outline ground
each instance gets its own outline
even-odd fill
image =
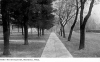
[[[49,37],[51,32],[47,31],[45,31],[45,35],[41,37],[37,37],[37,33],[35,32],[31,34],[31,31],[29,34],[29,45],[22,45],[24,44],[23,37],[23,36],[20,31],[19,34],[16,28],[14,33],[11,33],[10,40],[10,49],[11,55],[9,55],[8,57],[26,57],[30,58],[28,57],[39,58],[40,58],[47,43],[47,41]],[[90,57],[94,58],[94,57],[98,58],[96,57],[100,57],[100,38],[99,40],[100,36],[100,33],[88,32],[86,32],[86,33],[85,49],[83,50],[78,50],[79,46],[80,37],[79,32],[75,32],[74,30],[71,41],[67,41],[68,35],[69,32],[66,32],[66,38],[62,38],[57,32],[56,34],[64,45],[68,50],[74,58],[81,58],[86,57],[84,58],[89,57],[90,59]],[[2,55],[3,49],[3,38],[2,31],[0,31],[1,32],[0,35],[0,57],[7,57],[8,56],[6,56],[4,56]]]
[[[45,46],[46,43],[49,37],[50,33],[48,32],[46,32],[44,36],[38,37],[36,32],[31,34],[30,32],[29,35],[29,45],[23,45],[24,43],[23,36],[20,31],[18,34],[18,32],[15,32],[11,34],[10,39],[10,51],[11,55],[7,56],[2,55],[3,49],[3,40],[2,42],[3,38],[2,34],[1,32],[0,39],[0,57],[22,57],[26,58],[24,57],[33,58],[31,57],[35,58],[34,57],[38,58],[42,56],[41,55]],[[15,30],[17,31],[17,29]]]
[[[78,50],[79,46],[79,43],[80,39],[79,41],[80,37],[79,32],[73,32],[72,38],[71,41],[67,41],[68,35],[68,33],[66,33],[66,38],[63,38],[57,34],[58,36],[62,41],[65,46],[69,51],[72,55],[72,56],[77,58],[78,57],[87,57],[91,58],[92,56],[92,58],[96,57],[100,57],[100,41],[99,37],[100,39],[100,34],[99,33],[87,32],[86,35],[85,48],[84,50]]]

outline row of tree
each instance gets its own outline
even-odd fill
[[[53,0],[1,0],[1,10],[2,18],[3,26],[4,42],[4,49],[3,54],[5,55],[9,55],[10,53],[9,49],[9,45],[10,29],[10,25],[11,23],[22,27],[22,30],[24,26],[24,45],[28,45],[28,27],[34,27],[38,29],[38,35],[39,37],[42,31],[43,36],[44,34],[44,29],[49,29],[53,26],[53,22],[54,16],[52,13],[53,12],[53,8],[51,7],[52,5]]]
[[[71,39],[72,33],[76,24],[77,20],[80,20],[80,42],[79,49],[84,49],[85,45],[85,30],[86,24],[88,20],[91,15],[92,10],[95,0],[60,0],[59,3],[56,4],[59,5],[57,10],[56,15],[58,15],[59,19],[59,21],[58,21],[61,27],[60,30],[60,35],[64,37],[65,39],[65,25],[69,24],[68,23],[68,21],[74,20],[73,24],[72,25],[69,33],[68,40],[69,42]],[[83,18],[85,5],[87,2],[91,2],[90,3],[89,9],[85,17],[84,16]]]

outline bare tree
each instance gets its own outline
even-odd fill
[[[88,13],[87,14],[84,19],[83,16],[83,15],[85,4],[87,0],[80,0],[81,7],[80,14],[80,41],[79,50],[82,49],[84,49],[85,45],[85,27],[88,20],[91,14],[94,2],[94,0],[91,0],[91,1]]]
[[[68,21],[70,21],[75,15],[74,7],[73,2],[73,0],[62,0],[59,4],[59,6],[56,14],[58,15],[59,19],[59,21],[58,21],[61,26],[60,31],[62,37],[63,34],[64,39],[66,37],[65,34],[65,27]]]
[[[80,7],[79,4],[78,0],[76,0],[76,6],[75,4],[76,9],[76,13],[74,21],[71,27],[70,32],[68,37],[68,41],[72,40],[71,39],[72,33],[74,28],[77,21],[79,10]]]

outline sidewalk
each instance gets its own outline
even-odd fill
[[[63,44],[60,40],[55,33],[51,33],[46,45],[43,52],[41,56],[43,58],[72,58],[73,57]]]

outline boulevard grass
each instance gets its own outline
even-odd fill
[[[11,55],[7,56],[2,55],[3,51],[3,41],[0,41],[0,57],[18,57],[27,58],[25,57],[32,58],[40,58],[44,48],[49,37],[50,33],[49,32],[47,33],[43,36],[39,37],[38,38],[37,33],[32,33],[34,34],[29,33],[28,39],[29,37],[29,45],[24,45],[23,35],[20,34],[22,33],[17,33],[13,34],[15,33],[11,34],[10,39],[10,40],[14,40],[15,41],[10,41],[10,51]]]
[[[73,57],[78,58],[88,58],[86,57],[91,58],[95,58],[96,56],[96,58],[100,57],[100,33],[88,32],[86,32],[86,38],[85,45],[85,49],[84,50],[80,50],[78,49],[79,47],[80,37],[79,32],[73,32],[72,38],[71,41],[67,41],[68,35],[68,33],[66,33],[66,38],[63,38],[57,34],[58,36],[61,40],[65,46],[73,56]]]

